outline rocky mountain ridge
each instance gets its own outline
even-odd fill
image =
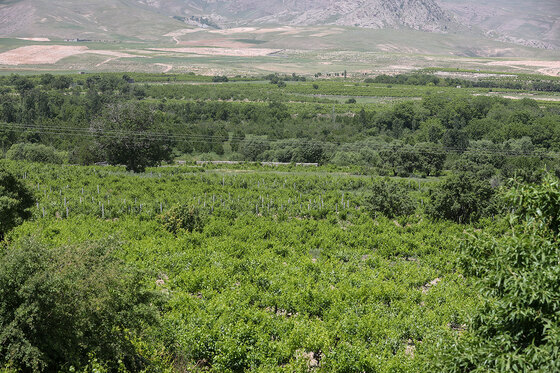
[[[273,25],[307,26],[330,25],[376,29],[408,29],[440,33],[472,33],[484,38],[545,49],[560,49],[560,2],[556,0],[465,0],[89,0],[84,2],[73,0],[0,0],[0,37],[34,37],[75,38],[151,41],[161,40],[163,36],[189,25],[207,28],[227,28],[247,26],[263,27]]]
[[[399,28],[403,27],[419,30],[435,32],[445,32],[452,22],[452,18],[433,0],[305,0],[301,1],[291,0],[226,0],[172,0],[173,6],[166,2],[155,0],[141,0],[138,2],[167,13],[179,10],[182,16],[191,16],[205,17],[221,27],[226,27],[243,25],[276,24],[300,26],[321,25],[333,25],[372,28],[376,29],[387,28]]]

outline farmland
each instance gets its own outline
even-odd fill
[[[30,237],[49,246],[82,244],[96,239],[108,239],[119,248],[117,256],[144,271],[143,281],[146,287],[165,294],[167,305],[160,325],[175,341],[171,352],[185,359],[187,366],[210,367],[216,371],[251,369],[265,371],[305,370],[321,366],[326,371],[352,369],[384,371],[414,371],[425,362],[424,351],[442,337],[457,334],[478,299],[455,267],[453,244],[462,228],[448,223],[431,223],[418,216],[394,221],[383,217],[373,219],[363,207],[363,196],[372,178],[358,178],[347,175],[279,174],[256,170],[243,173],[187,167],[148,170],[145,175],[131,175],[118,168],[93,168],[7,163],[8,168],[25,176],[26,183],[35,187],[39,200],[34,212],[35,219],[14,231],[9,240],[16,242]],[[199,207],[206,222],[202,232],[172,234],[158,225],[157,216],[176,203],[187,203]],[[419,184],[406,182],[407,187],[418,193]]]
[[[0,319],[0,367],[6,371],[55,371],[376,372],[464,371],[464,366],[505,372],[507,366],[530,370],[553,363],[556,319],[549,315],[557,304],[554,256],[558,223],[554,202],[558,196],[560,134],[558,130],[560,81],[556,77],[441,68],[394,76],[370,76],[276,75],[202,76],[193,74],[143,73],[8,75],[0,78],[0,137],[4,159],[0,160],[0,179],[3,240],[0,247]],[[28,192],[19,197],[25,208],[18,217],[14,185]],[[536,246],[543,255],[531,255]]]
[[[167,25],[167,33],[160,29],[164,22],[139,28],[140,23],[129,26],[133,36],[105,35],[94,38],[90,41],[76,41],[80,38],[91,39],[91,33],[75,34],[72,29],[63,29],[55,32],[41,31],[47,24],[39,24],[33,36],[41,36],[40,41],[29,38],[30,34],[20,34],[21,38],[9,37],[0,38],[0,74],[56,72],[61,73],[85,71],[89,73],[123,71],[132,72],[185,74],[190,72],[205,75],[246,75],[294,72],[298,74],[332,73],[346,71],[353,77],[383,73],[405,73],[424,68],[453,68],[489,70],[513,73],[537,73],[552,76],[559,76],[558,51],[533,48],[491,40],[480,34],[463,32],[441,34],[407,30],[377,30],[348,27],[311,26],[305,27],[242,27],[227,29],[186,28],[183,22]]]

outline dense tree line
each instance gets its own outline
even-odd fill
[[[181,85],[144,86],[136,83],[127,75],[89,75],[79,79],[68,76],[46,75],[35,77],[9,76],[0,79],[0,139],[3,151],[7,152],[13,144],[34,143],[47,145],[68,153],[68,162],[84,164],[103,161],[122,162],[127,155],[114,155],[115,148],[107,145],[107,137],[99,136],[101,127],[111,131],[135,131],[140,129],[114,127],[107,114],[111,107],[125,105],[142,114],[144,137],[157,131],[163,151],[152,152],[156,163],[180,154],[210,154],[227,159],[257,161],[307,162],[362,165],[385,175],[400,175],[437,176],[459,158],[468,158],[476,164],[485,164],[507,177],[521,169],[529,177],[530,170],[554,163],[547,154],[560,150],[560,132],[557,125],[560,113],[556,107],[540,107],[535,100],[525,99],[516,101],[497,97],[427,95],[420,101],[406,101],[391,105],[353,106],[347,112],[333,116],[329,109],[304,105],[290,105],[285,102],[233,102],[217,100],[166,100],[165,92],[180,92]],[[153,86],[162,91],[164,96],[152,97]],[[431,80],[436,76],[417,74],[417,79]],[[401,84],[407,76],[389,77]],[[228,85],[225,93],[236,87]],[[221,85],[213,89],[220,93]]]
[[[367,83],[397,84],[418,85],[452,86],[487,88],[497,88],[540,91],[549,92],[560,92],[560,82],[536,79],[530,81],[514,80],[506,78],[496,79],[480,79],[476,80],[447,77],[439,77],[433,74],[408,74],[388,75],[384,74],[364,80]]]

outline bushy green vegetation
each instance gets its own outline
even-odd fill
[[[34,198],[32,194],[20,180],[3,167],[0,166],[0,241],[3,239],[5,234],[14,227],[20,224],[26,219],[32,216],[30,209],[34,203]]]
[[[382,215],[391,218],[398,216],[404,216],[409,215],[415,210],[415,206],[406,189],[402,184],[385,179],[387,180],[375,180],[372,184],[371,191],[367,194],[365,204],[373,216]]]
[[[560,83],[551,79],[544,79],[541,77],[535,77],[531,80],[521,80],[515,75],[509,79],[502,77],[499,79],[494,78],[492,79],[470,80],[450,77],[442,78],[432,74],[401,74],[393,76],[385,75],[380,75],[374,78],[369,78],[364,81],[368,83],[401,84],[412,85],[453,86],[491,88],[499,88],[555,92],[560,92]]]
[[[161,84],[163,76],[109,74],[97,76],[55,76],[1,78],[0,137],[9,159],[0,161],[0,209],[4,239],[0,246],[0,370],[57,371],[369,372],[556,370],[556,282],[559,187],[555,177],[560,140],[558,107],[526,99],[520,101],[458,93],[454,87],[368,84],[348,81],[305,81],[296,75],[267,77],[274,83],[191,77],[198,85],[185,84],[190,76],[178,77],[174,84]],[[360,103],[359,92],[396,91],[407,98],[420,86],[423,99],[371,105]],[[192,160],[207,159],[287,163],[280,165],[248,163],[197,164]],[[182,156],[185,166],[152,167]],[[333,95],[350,93],[357,102],[338,101]],[[54,161],[61,150],[69,157],[63,161]],[[518,184],[507,184],[512,175],[520,180]],[[91,166],[103,160],[114,166]],[[312,163],[318,166],[304,167],[295,163]]]
[[[161,161],[171,159],[171,146],[165,129],[155,123],[153,112],[147,108],[128,103],[108,106],[100,117],[92,123],[91,131],[96,135],[96,144],[106,156],[109,163],[114,165],[125,164],[128,171],[141,172],[148,166],[160,165]]]
[[[432,223],[414,215],[400,217],[400,223],[379,216],[374,219],[362,205],[376,181],[366,177],[304,171],[292,174],[264,170],[240,173],[225,173],[210,167],[204,173],[190,167],[149,169],[147,173],[135,175],[124,172],[124,168],[64,166],[6,162],[7,167],[26,176],[23,182],[35,190],[40,206],[34,210],[35,221],[10,233],[6,255],[26,246],[28,236],[36,237],[29,250],[56,250],[51,254],[65,259],[65,252],[93,246],[96,237],[114,236],[114,240],[103,247],[119,247],[110,254],[142,274],[140,285],[163,292],[165,302],[157,328],[148,334],[139,334],[127,356],[140,356],[155,365],[168,361],[188,367],[216,371],[306,371],[316,366],[326,371],[381,370],[415,371],[423,359],[421,349],[440,334],[455,333],[446,325],[451,322],[466,322],[467,311],[476,301],[465,286],[469,282],[458,277],[449,258],[456,255],[451,244],[462,228],[444,222]],[[89,363],[87,358],[92,352],[99,363],[111,367],[93,342],[83,343],[89,347],[80,350],[79,359],[65,355],[75,366]],[[415,181],[405,189],[417,194],[419,186]],[[429,283],[437,278],[444,282],[432,287]],[[448,300],[441,304],[443,293]],[[415,204],[416,196],[407,200]]]
[[[190,232],[197,230],[202,230],[203,226],[203,219],[197,206],[181,205],[176,205],[172,207],[164,214],[160,215],[160,223],[170,232],[176,234],[183,230]]]
[[[93,355],[100,363],[113,370],[121,367],[138,372],[146,363],[136,350],[134,343],[151,326],[157,323],[156,294],[144,289],[140,280],[142,276],[114,256],[120,245],[114,239],[97,242],[83,242],[78,245],[49,247],[45,244],[28,238],[1,250],[0,259],[0,364],[22,371],[55,371],[73,366],[83,367]]]
[[[64,164],[67,160],[67,155],[63,152],[57,151],[54,147],[41,144],[29,143],[19,143],[11,146],[6,155],[6,159],[17,160],[22,160],[36,162],[58,164]]]
[[[378,78],[396,80],[390,89],[386,84],[328,80],[303,81],[299,76],[270,76],[262,78],[291,82],[284,88],[258,81],[221,80],[218,84],[192,75],[172,76],[174,84],[162,84],[160,75],[107,74],[103,75],[22,77],[15,75],[1,78],[0,137],[4,150],[17,143],[47,144],[68,153],[70,163],[88,164],[105,161],[124,164],[131,162],[138,153],[123,132],[141,131],[143,140],[161,143],[160,151],[145,151],[147,159],[139,160],[142,166],[130,164],[128,168],[138,170],[174,156],[232,160],[358,164],[382,175],[416,176],[439,176],[449,162],[461,157],[476,156],[475,162],[487,162],[480,156],[489,154],[494,174],[506,178],[520,172],[531,178],[531,170],[553,165],[560,142],[556,124],[560,115],[555,105],[544,105],[532,99],[514,100],[485,96],[489,91],[482,88],[457,88],[453,85],[410,85],[410,79],[422,77],[421,81],[440,78],[434,75],[422,74]],[[142,121],[142,127],[126,128],[110,125],[115,119],[109,119],[111,108],[128,107]],[[359,97],[421,98],[421,100],[364,104]],[[123,153],[108,145],[118,143],[130,150]],[[521,82],[536,82],[536,78],[527,79]]]
[[[437,219],[446,219],[462,223],[476,221],[483,217],[487,217],[496,213],[497,208],[495,199],[496,189],[486,180],[479,178],[471,172],[464,172],[448,176],[430,191],[430,202],[428,205],[428,214]]]
[[[478,371],[555,371],[559,370],[558,333],[558,283],[558,210],[560,206],[560,187],[558,179],[548,174],[541,185],[526,185],[516,182],[505,196],[512,210],[508,226],[502,227],[503,231],[494,233],[476,232],[462,243],[463,254],[462,263],[465,273],[477,278],[477,287],[484,296],[484,301],[474,315],[466,335],[441,349],[440,356],[433,360],[433,366],[451,372]]]

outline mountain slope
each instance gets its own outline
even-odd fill
[[[222,26],[248,24],[323,25],[327,24],[373,28],[395,28],[406,27],[418,30],[437,31],[444,31],[451,20],[434,0],[278,0],[189,0],[185,1],[175,0],[165,2],[154,0],[142,0],[142,4],[153,7],[168,14],[173,12],[188,17],[205,17]]]
[[[58,39],[73,38],[145,41],[169,41],[164,35],[192,25],[207,28],[227,28],[243,26],[283,25],[302,26],[332,25],[379,29],[408,29],[433,32],[470,32],[480,37],[488,37],[492,39],[548,49],[560,48],[560,1],[556,0],[331,0],[82,0],[0,0],[0,37],[48,37]]]
[[[560,1],[556,0],[494,0],[490,1],[484,0],[438,0],[439,5],[447,12],[453,15],[458,22],[468,25],[474,25],[485,31],[489,37],[500,40],[539,48],[560,49]]]
[[[99,0],[73,1],[69,0],[14,0],[0,3],[0,35],[5,36],[15,34],[25,36],[46,30],[50,36],[73,37],[117,38],[124,37],[150,40],[175,28],[180,21],[193,21],[221,27],[262,24],[315,25],[329,24],[373,28],[407,28],[430,31],[445,31],[451,20],[433,0],[293,0],[114,0],[103,1]]]
[[[380,29],[385,28],[396,28],[407,27],[412,29],[430,31],[445,31],[451,20],[433,0],[384,0],[378,1],[358,0],[356,1],[340,2],[324,1],[309,10],[302,13],[297,9],[287,9],[277,15],[266,17],[255,21],[266,22],[271,22],[275,21],[294,25],[305,25],[332,24],[344,26],[351,26]]]
[[[182,27],[182,23],[166,15],[155,12],[153,8],[144,5],[135,0],[86,0],[82,1],[62,0],[13,0],[0,2],[0,36],[35,37],[46,37],[62,39],[68,38],[101,39],[118,40],[122,38],[141,41],[158,40],[163,35],[171,30]]]

